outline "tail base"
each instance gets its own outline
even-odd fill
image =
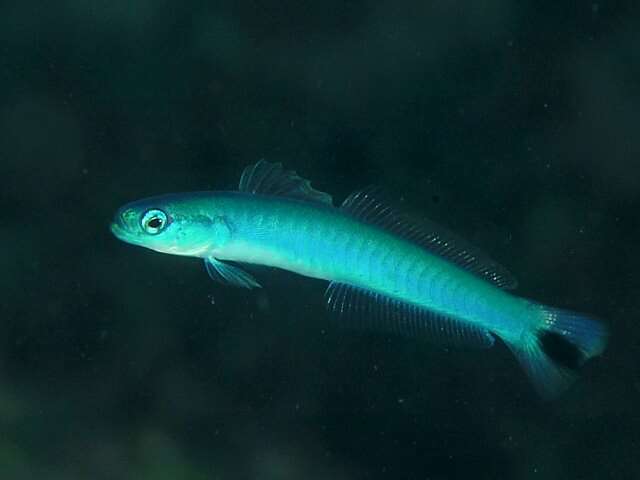
[[[604,350],[607,342],[608,332],[601,322],[580,314],[568,311],[536,305],[542,317],[540,326],[516,344],[509,345],[541,396],[548,399],[555,397],[567,389],[577,377],[578,370],[590,359],[601,354]]]

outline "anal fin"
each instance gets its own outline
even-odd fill
[[[410,304],[369,290],[342,283],[332,282],[327,289],[325,294],[328,310],[337,317],[342,327],[355,329],[387,332],[407,336],[421,336],[433,342],[458,346],[470,346],[478,348],[490,348],[494,343],[494,337],[488,330],[474,326],[451,317],[434,312],[417,305]]]

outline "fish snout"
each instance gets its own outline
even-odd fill
[[[124,240],[124,237],[129,237],[134,233],[137,222],[137,215],[131,208],[123,207],[117,211],[110,226],[111,232],[118,238]]]

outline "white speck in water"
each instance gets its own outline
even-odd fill
[[[211,305],[215,305],[215,298],[213,294],[209,294],[208,297]]]

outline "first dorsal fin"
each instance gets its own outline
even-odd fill
[[[363,221],[383,228],[407,239],[444,258],[462,268],[504,289],[514,289],[517,285],[517,280],[507,270],[478,249],[441,226],[427,220],[416,220],[392,207],[377,187],[371,187],[352,193],[342,204],[341,209]]]
[[[329,205],[332,205],[332,197],[327,193],[319,191],[311,187],[310,181],[301,177],[294,170],[285,170],[281,163],[271,163],[261,159],[257,163],[247,166],[242,174],[239,185],[239,190],[246,193],[285,196],[301,200],[317,202]]]

